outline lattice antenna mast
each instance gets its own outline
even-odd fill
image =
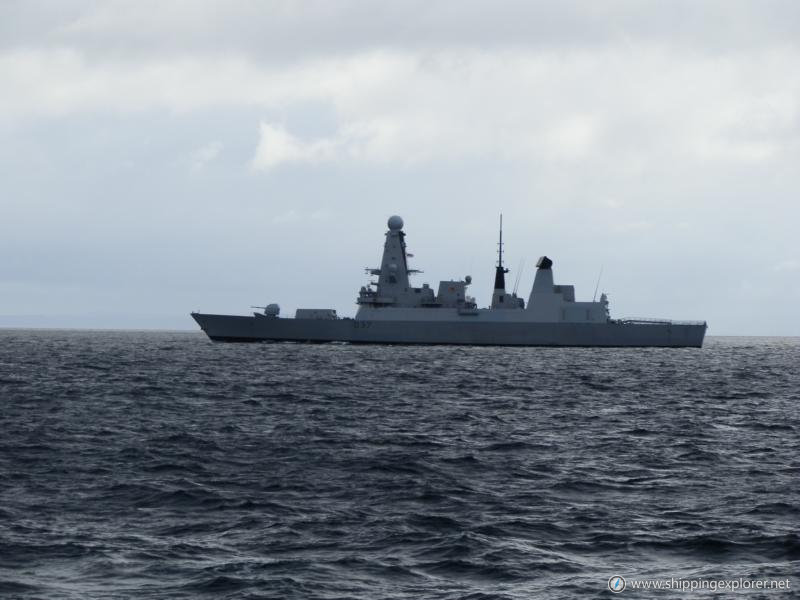
[[[494,290],[496,291],[501,290],[500,297],[503,297],[505,293],[505,273],[509,272],[503,265],[503,252],[502,229],[502,213],[500,216],[500,229],[498,247],[498,264],[495,271],[495,281]],[[504,300],[498,300],[498,302],[502,302]],[[494,305],[494,299],[493,301],[493,307]]]
[[[498,245],[498,267],[503,268],[503,249],[502,230],[502,226],[503,218],[501,212],[500,217],[499,242]]]

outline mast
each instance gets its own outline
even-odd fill
[[[499,242],[498,245],[498,266],[502,268],[502,254],[503,250],[502,231],[502,212],[500,215]]]
[[[503,267],[503,252],[502,229],[502,212],[500,216],[499,243],[498,241],[498,263],[496,269],[494,289],[497,290],[501,290],[505,291],[505,283],[504,274],[508,272],[508,269]]]

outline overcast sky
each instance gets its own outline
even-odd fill
[[[527,298],[537,256],[551,256],[557,283],[575,284],[578,300],[591,300],[600,268],[613,315],[708,320],[711,334],[800,335],[800,3],[759,1],[412,2],[5,1],[0,12],[0,325],[196,328],[189,311],[248,314],[250,305],[277,301],[286,315],[298,307],[331,308],[352,316],[365,267],[378,266],[388,215],[403,215],[417,284],[470,274],[479,305],[490,302],[498,214],[503,211],[510,282],[524,259],[519,291]]]

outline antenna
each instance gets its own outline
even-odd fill
[[[597,292],[599,288],[599,285],[603,271],[603,265],[601,265],[600,271],[598,277],[594,294],[593,298],[593,302],[596,300]]]
[[[521,277],[523,270],[525,259],[523,259],[525,258],[521,259],[513,290],[513,294],[516,295],[518,287]]]
[[[500,228],[499,232],[498,255],[498,267],[502,268],[503,264],[502,259],[503,248],[502,233],[502,212],[500,215]]]

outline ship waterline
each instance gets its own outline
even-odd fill
[[[535,279],[528,301],[506,292],[504,275],[509,271],[503,266],[501,233],[492,302],[489,308],[479,308],[467,292],[472,277],[466,276],[463,280],[441,281],[436,295],[430,286],[412,287],[408,276],[418,271],[408,268],[403,220],[395,215],[389,220],[381,266],[367,271],[378,279],[361,288],[357,301],[359,308],[355,318],[339,317],[334,309],[298,309],[294,318],[282,318],[277,304],[269,304],[260,312],[245,316],[192,313],[192,317],[212,340],[233,342],[284,341],[321,343],[334,342],[390,344],[434,344],[536,346],[629,347],[701,347],[707,327],[705,321],[674,321],[659,319],[611,319],[606,295],[602,293],[600,301],[575,302],[574,286],[553,284],[552,261],[544,255],[538,260]]]
[[[541,323],[432,321],[421,327],[419,321],[370,321],[346,318],[325,321],[309,319],[278,319],[193,313],[195,320],[212,340],[233,342],[282,341],[321,343],[338,341],[353,343],[485,345],[531,346],[635,347],[702,347],[706,325],[694,323],[639,323],[613,322],[609,324],[569,323]]]

